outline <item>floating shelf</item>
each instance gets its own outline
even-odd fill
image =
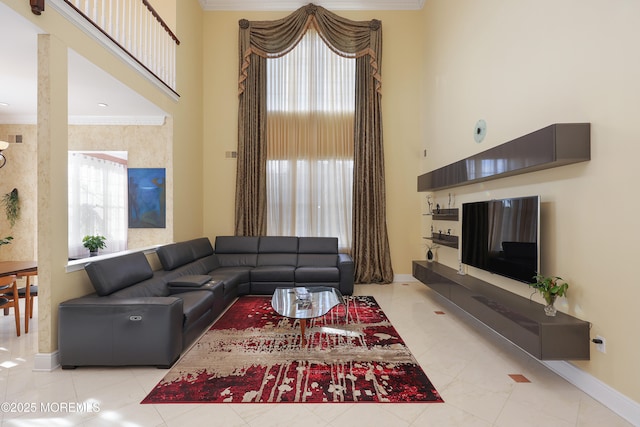
[[[436,244],[453,248],[458,248],[458,236],[438,233],[433,232],[431,237],[423,237],[427,240],[432,240]]]
[[[419,176],[417,182],[419,192],[439,190],[551,168],[590,160],[590,123],[567,123],[563,124],[554,124],[467,158]]]
[[[432,215],[434,220],[458,221],[459,217],[459,212],[458,208],[449,208],[445,209],[440,209],[439,212],[433,212]]]

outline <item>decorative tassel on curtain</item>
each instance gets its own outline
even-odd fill
[[[386,207],[381,110],[381,77],[382,29],[380,20],[352,21],[341,17],[319,6],[308,4],[281,20],[267,21],[250,21],[243,19],[239,21],[239,96],[238,159],[236,185],[235,235],[257,236],[266,234],[266,167],[267,161],[266,138],[266,59],[283,56],[294,48],[309,27],[313,26],[331,49],[337,54],[356,59],[356,101],[354,135],[353,247],[351,252],[354,260],[356,283],[391,283],[393,278],[386,223]]]

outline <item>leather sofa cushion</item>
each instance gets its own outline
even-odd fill
[[[251,267],[245,267],[239,266],[237,267],[221,267],[207,273],[211,276],[212,280],[215,280],[223,282],[223,288],[225,292],[236,287],[241,284],[250,283],[250,273]]]
[[[257,266],[277,266],[281,265],[286,266],[295,266],[297,263],[298,237],[278,236],[262,236],[259,241],[259,251],[257,259]]]
[[[215,253],[218,254],[223,253],[230,254],[257,253],[258,249],[259,237],[235,236],[219,236],[216,238],[215,249]]]
[[[295,278],[295,266],[288,266],[279,265],[275,266],[258,266],[250,271],[251,282],[294,282]]]
[[[299,237],[299,252],[297,265],[300,267],[336,267],[338,262],[338,239],[333,237]]]
[[[339,271],[337,267],[298,267],[295,271],[295,283],[308,283],[331,282],[339,282]]]
[[[194,260],[193,253],[189,242],[179,242],[176,243],[165,245],[158,248],[156,252],[161,263],[164,269],[168,271],[173,270]]]
[[[173,295],[183,300],[184,325],[184,329],[186,329],[193,323],[202,317],[206,312],[212,308],[214,299],[215,298],[213,293],[208,291],[195,291],[191,292],[186,292]]]
[[[198,260],[197,263],[198,264],[200,269],[205,273],[220,267],[220,264],[216,255],[214,254],[212,255],[206,256]]]
[[[338,260],[338,254],[300,254],[298,257],[298,267],[336,267]]]
[[[264,254],[260,253],[257,258],[257,266],[296,266],[298,259],[298,255],[294,253],[295,254],[283,253],[268,253]]]
[[[140,252],[135,252],[116,257],[88,263],[85,267],[88,276],[98,295],[103,296],[109,295],[116,291],[126,288],[132,285],[153,277],[153,271],[144,253]]]
[[[258,252],[262,254],[267,253],[290,253],[297,254],[298,250],[298,237],[280,236],[264,236],[259,238],[259,248]]]
[[[213,248],[210,241],[208,237],[204,237],[195,239],[189,241],[191,247],[194,260],[202,258],[213,254],[214,252]]]
[[[217,236],[215,246],[215,252],[221,266],[225,267],[236,266],[247,266],[254,267],[257,263],[257,257],[259,237],[235,236]]]
[[[209,256],[213,254],[213,248],[208,238],[204,237],[182,242],[174,243],[159,247],[156,252],[164,270],[170,271],[199,259]]]
[[[130,298],[153,297],[165,297],[170,295],[170,293],[166,283],[162,276],[158,276],[154,275],[154,277],[150,278],[114,292],[109,296],[119,298]]]
[[[338,239],[334,237],[300,237],[298,244],[298,252],[301,254],[338,254]]]
[[[217,254],[218,259],[221,267],[254,267],[257,263],[257,254]]]
[[[199,287],[211,281],[211,276],[205,275],[184,275],[171,280],[170,280],[168,284],[175,287]]]

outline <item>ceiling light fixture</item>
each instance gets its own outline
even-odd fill
[[[2,168],[6,163],[6,159],[4,155],[1,152],[9,147],[9,143],[5,141],[0,140],[0,168]]]
[[[11,104],[4,102],[0,102],[0,106],[3,107],[7,107]]]
[[[101,103],[96,104],[100,107],[101,107],[105,108],[108,107],[108,104],[100,102]]]

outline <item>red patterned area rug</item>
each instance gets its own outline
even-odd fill
[[[306,332],[307,339],[303,346],[298,321],[279,316],[272,310],[270,297],[240,297],[229,309],[176,364],[141,403],[265,403],[378,402],[444,402],[374,298],[369,296],[345,297],[345,305],[337,306],[324,316],[309,321]]]

